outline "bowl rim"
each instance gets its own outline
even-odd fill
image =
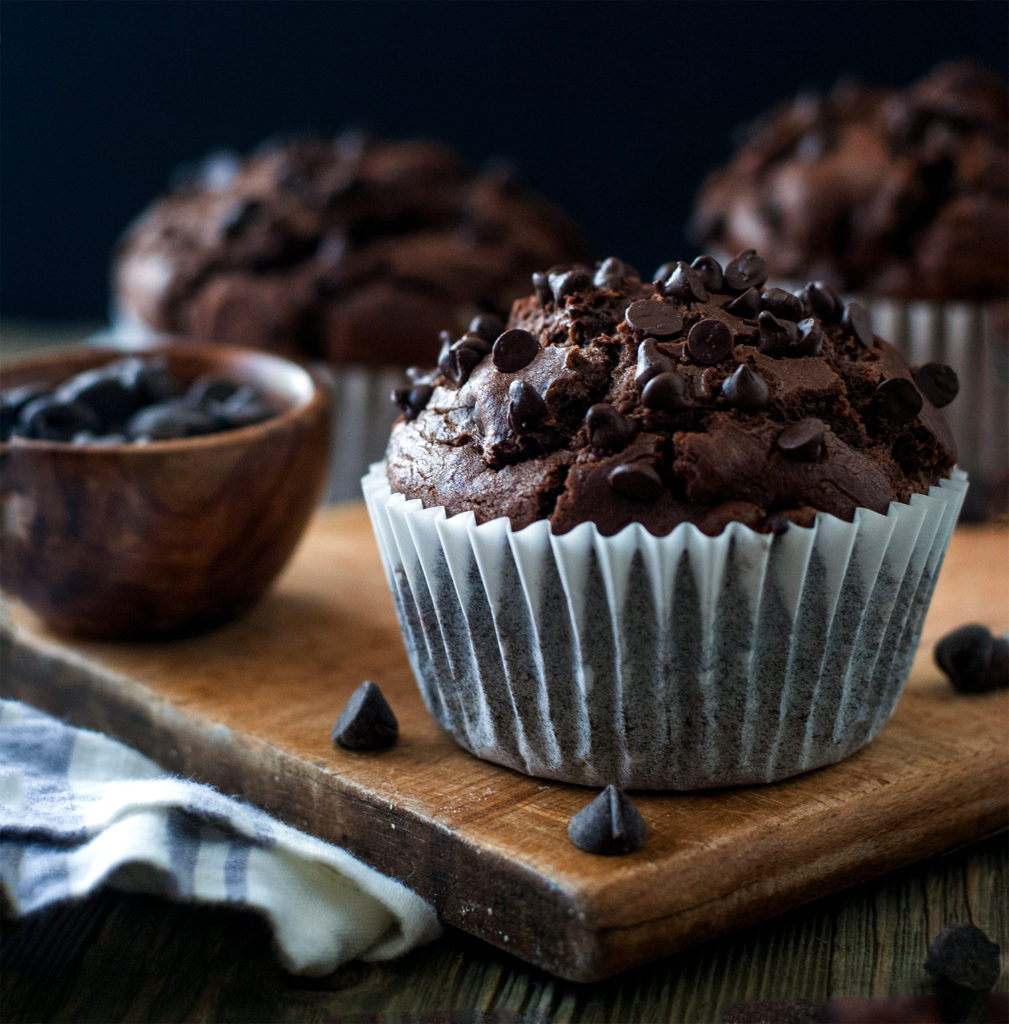
[[[302,375],[310,388],[307,395],[276,414],[254,424],[185,438],[140,441],[81,443],[14,436],[0,443],[0,453],[16,450],[55,451],[72,451],[80,457],[86,457],[85,453],[111,455],[194,451],[252,441],[257,433],[265,436],[298,420],[315,407],[325,409],[329,402],[328,390],[321,376],[310,367],[285,356],[264,350],[219,344],[186,338],[174,339],[163,335],[145,345],[135,345],[125,348],[109,344],[85,342],[51,348],[6,361],[0,368],[0,375],[36,367],[40,369],[55,367],[68,357],[93,357],[113,360],[130,356],[145,357],[176,354],[219,354],[236,358],[255,358],[278,363]]]

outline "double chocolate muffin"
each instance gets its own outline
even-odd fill
[[[764,532],[811,525],[818,511],[850,521],[859,507],[885,514],[891,501],[906,502],[950,472],[956,451],[940,410],[957,392],[956,374],[936,363],[910,369],[894,348],[872,334],[865,311],[857,302],[846,305],[829,285],[816,280],[796,294],[766,285],[767,266],[751,249],[723,266],[710,256],[661,266],[653,284],[617,258],[594,267],[568,265],[534,277],[536,294],[516,303],[508,324],[484,323],[457,340],[446,336],[437,370],[414,374],[412,385],[396,393],[405,414],[393,430],[386,457],[391,490],[455,513],[471,509],[480,523],[504,515],[516,530],[545,518],[558,535],[588,521],[608,536],[635,522],[662,536],[686,521],[715,536],[733,521]]]
[[[221,153],[177,175],[169,193],[153,202],[126,232],[115,253],[113,291],[117,318],[128,326],[255,347],[342,364],[403,367],[413,363],[447,325],[462,329],[477,311],[506,313],[512,300],[524,291],[532,269],[585,255],[585,243],[561,210],[522,187],[511,169],[495,164],[475,174],[453,149],[434,141],[378,142],[354,132],[332,139],[305,137],[266,143],[246,158]]]
[[[766,254],[772,278],[797,280],[814,275],[843,290],[902,299],[979,300],[1005,297],[1009,287],[1009,89],[1001,79],[975,64],[959,61],[942,64],[905,90],[870,88],[842,80],[827,95],[805,94],[776,108],[747,128],[731,163],[711,174],[699,192],[693,232],[699,243],[728,253],[751,246]]]

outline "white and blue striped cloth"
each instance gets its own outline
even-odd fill
[[[71,727],[20,702],[0,700],[0,893],[8,910],[19,915],[82,896],[105,884],[122,890],[160,893],[179,900],[225,904],[260,911],[271,925],[282,964],[294,973],[325,974],[351,959],[387,960],[436,937],[440,930],[432,907],[402,884],[379,873],[338,848],[277,822],[255,807],[227,797],[206,786],[170,775],[141,754],[103,735]]]

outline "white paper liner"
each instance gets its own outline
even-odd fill
[[[686,523],[657,539],[637,523],[608,538],[587,523],[557,537],[544,520],[514,532],[505,518],[478,525],[471,511],[447,519],[444,507],[429,508],[390,491],[381,463],[363,481],[363,488],[415,676],[430,713],[465,749],[485,759],[537,776],[594,786],[685,790],[773,781],[841,760],[874,738],[893,711],[911,665],[935,581],[968,484],[960,470],[908,504],[892,503],[886,516],[860,508],[851,524],[821,513],[812,528],[791,527],[782,535],[759,534],[736,522],[715,538]]]
[[[329,469],[323,500],[326,504],[360,498],[360,479],[374,461],[383,457],[392,425],[400,411],[391,400],[391,391],[406,383],[404,369],[396,367],[377,367],[349,364],[338,367],[322,363],[311,363],[311,369],[330,387],[332,412]],[[167,336],[154,331],[136,319],[117,317],[109,330],[96,333],[88,339],[89,343],[121,348],[125,350],[145,346]]]

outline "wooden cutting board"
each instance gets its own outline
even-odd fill
[[[165,643],[75,642],[46,632],[25,608],[4,605],[2,691],[84,726],[108,732],[167,766],[249,799],[291,824],[338,844],[432,900],[443,920],[564,978],[588,982],[632,967],[1005,827],[1009,817],[1009,692],[970,697],[956,695],[931,663],[931,646],[945,630],[971,620],[1003,630],[1009,625],[1009,532],[993,527],[960,528],[953,539],[907,690],[891,722],[874,743],[844,763],[775,785],[693,794],[634,794],[651,834],[644,850],[623,858],[596,857],[576,850],[565,835],[569,818],[595,795],[593,790],[532,779],[475,759],[455,746],[428,716],[414,686],[364,507],[356,503],[320,513],[275,590],[245,618],[206,635]],[[375,755],[332,749],[329,731],[350,693],[365,678],[379,683],[399,717],[402,738],[395,748]]]

